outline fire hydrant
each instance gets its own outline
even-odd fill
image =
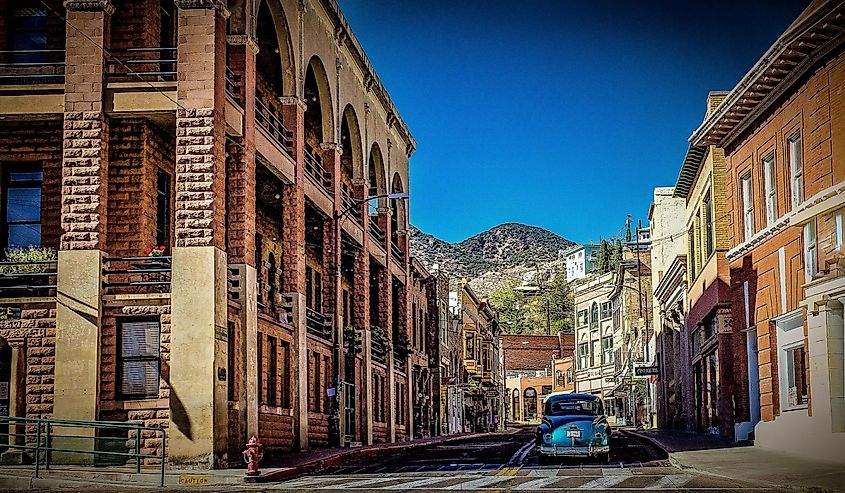
[[[263,453],[262,446],[257,437],[252,436],[246,445],[248,447],[242,452],[244,460],[247,464],[247,469],[246,476],[255,476],[260,474],[258,463],[263,457]]]

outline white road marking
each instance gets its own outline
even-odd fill
[[[380,483],[391,481],[398,479],[396,476],[389,476],[385,477],[372,478],[331,485],[323,486],[317,489],[349,489],[358,488],[364,486],[368,486],[368,487],[376,485]]]
[[[661,477],[654,483],[646,488],[644,489],[677,489],[681,488],[693,478],[689,475],[680,474],[676,475],[666,475]]]
[[[439,476],[437,477],[432,477],[420,479],[394,485],[382,487],[381,489],[390,490],[399,490],[410,489],[435,483],[452,479],[452,478],[445,476]]]
[[[516,451],[510,459],[507,464],[516,464],[518,465],[523,463],[527,455],[530,451],[534,444],[534,440],[532,439],[525,444]]]
[[[526,482],[512,488],[514,490],[532,490],[541,489],[548,485],[553,483],[564,478],[557,476],[552,476],[550,477],[544,477]]]
[[[450,490],[458,489],[462,490],[467,489],[475,489],[488,487],[492,485],[514,479],[514,476],[488,476],[467,482],[465,482],[447,487]]]
[[[629,478],[625,475],[620,475],[618,476],[613,476],[601,477],[594,480],[588,482],[578,487],[577,489],[604,489],[609,488]]]

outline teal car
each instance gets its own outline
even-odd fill
[[[611,428],[605,415],[601,399],[593,394],[552,394],[545,400],[543,419],[536,432],[536,443],[538,448],[540,461],[544,462],[551,457],[589,457],[596,458],[605,463],[609,462]]]

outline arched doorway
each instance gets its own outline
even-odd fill
[[[535,388],[529,387],[524,390],[523,395],[524,412],[523,416],[525,421],[534,421],[537,417],[537,394]]]
[[[512,421],[519,421],[519,389],[513,389],[512,394],[512,403],[511,407],[512,413]]]

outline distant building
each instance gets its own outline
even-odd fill
[[[592,272],[594,267],[594,263],[599,249],[599,245],[593,244],[587,244],[574,247],[566,253],[566,280],[569,282],[586,277],[586,275]]]
[[[571,368],[574,349],[573,334],[560,333],[556,335],[502,335],[501,340],[506,380],[507,410],[506,414],[509,421],[522,422],[536,421],[541,414],[543,398],[551,392],[565,389],[572,390],[574,385],[572,372],[567,369]]]

